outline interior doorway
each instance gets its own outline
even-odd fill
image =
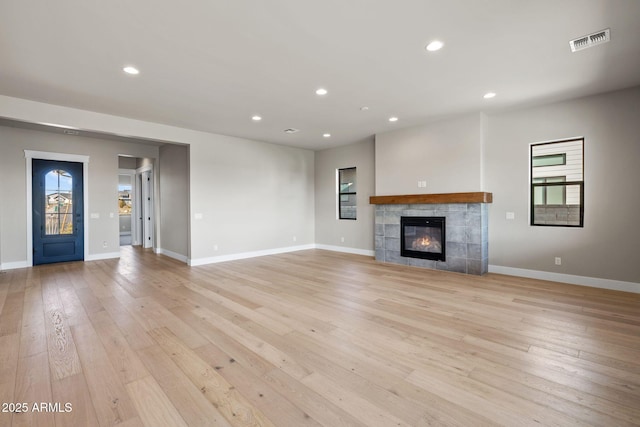
[[[119,175],[118,194],[119,229],[120,246],[126,246],[134,244],[135,224],[132,220],[135,216],[134,194],[135,170],[131,171],[125,171],[121,170]]]
[[[155,229],[154,206],[155,202],[154,189],[154,165],[152,159],[119,156],[118,198],[119,220],[120,246],[141,246],[145,248],[153,248],[155,241]]]

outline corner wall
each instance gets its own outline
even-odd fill
[[[158,215],[161,240],[157,251],[186,262],[189,256],[189,147],[184,145],[168,144],[160,147],[159,152],[159,200],[160,214]]]
[[[626,282],[640,283],[640,269],[638,265],[638,245],[640,234],[637,217],[640,212],[640,194],[638,188],[640,181],[640,87],[621,91],[538,107],[488,115],[488,136],[485,145],[485,172],[486,188],[495,195],[489,218],[489,256],[493,271],[521,273],[531,270]],[[584,136],[584,164],[585,196],[584,228],[544,227],[529,226],[529,143]],[[515,220],[505,220],[507,210],[515,213]],[[562,257],[562,266],[554,265],[554,257]]]
[[[315,243],[321,248],[370,255],[374,254],[374,229],[375,207],[369,203],[369,197],[375,195],[375,146],[373,137],[362,141],[345,146],[322,150],[315,153],[315,216],[316,220]],[[356,166],[357,182],[357,220],[341,220],[337,219],[336,169]]]
[[[640,182],[640,122],[640,87],[531,108],[486,114],[470,115],[376,135],[376,195],[485,191],[493,193],[493,203],[489,205],[489,271],[608,288],[640,292],[640,269],[638,265],[638,245],[640,234],[637,219],[640,208],[640,198],[637,187]],[[585,175],[585,228],[541,227],[529,226],[529,143],[571,138],[584,136]],[[418,180],[427,180],[427,188],[417,188]],[[515,220],[506,220],[506,212],[515,212]],[[562,265],[555,265],[555,257],[561,257]]]
[[[190,145],[190,185],[191,243],[190,264],[195,265],[313,247],[315,222],[314,209],[314,151],[282,146],[239,138],[209,134],[205,141],[193,141]]]

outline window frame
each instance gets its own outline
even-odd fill
[[[355,210],[354,217],[347,217],[343,216],[342,203],[342,196],[353,196],[357,199],[357,191],[347,192],[349,191],[342,191],[341,186],[342,182],[341,177],[343,171],[354,170],[354,176],[356,176],[357,171],[357,167],[353,166],[354,167],[340,168],[337,169],[337,202],[338,220],[357,220],[357,200],[355,205],[354,206]],[[356,181],[356,189],[357,187],[357,179]]]
[[[566,176],[552,176],[548,177],[532,178],[532,184],[541,184],[545,183],[552,184],[558,184],[563,186],[566,181]],[[535,206],[544,206],[553,205],[553,203],[548,203],[548,195],[547,186],[538,186],[543,190],[542,193],[543,204],[538,204]],[[561,204],[566,204],[566,189],[564,186],[562,189],[562,197],[563,203]],[[559,179],[562,178],[562,180],[552,181],[548,181],[551,179]],[[533,182],[536,180],[544,180],[539,182]],[[533,199],[535,202],[535,193]]]
[[[567,165],[566,164],[566,153],[561,153],[557,154],[543,155],[536,156],[532,156],[532,168],[555,166]],[[535,159],[545,159],[556,158],[558,157],[562,158],[562,162],[561,163],[546,165],[535,165],[534,162]]]
[[[529,144],[529,202],[530,206],[529,225],[539,227],[555,227],[578,228],[584,228],[584,208],[585,204],[584,197],[584,137],[575,137],[566,139]],[[542,182],[534,183],[534,169],[542,167],[549,167],[566,165],[566,152],[563,165],[541,166],[533,166],[533,159],[547,156],[546,155],[538,156],[534,156],[534,148],[543,145],[550,145],[574,141],[581,141],[581,160],[582,180],[566,180],[562,182]],[[578,186],[580,199],[578,224],[545,224],[535,223],[536,218],[535,213],[536,206],[547,206],[545,196],[545,205],[535,205],[535,192],[536,188],[544,188],[546,193],[546,187],[557,187],[562,185],[566,205],[566,191],[568,186]],[[545,177],[544,179],[557,177]]]

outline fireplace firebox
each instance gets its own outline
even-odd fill
[[[406,257],[419,258],[440,261],[446,261],[446,256],[445,246],[446,238],[445,217],[407,217],[403,216],[401,219],[401,256]]]

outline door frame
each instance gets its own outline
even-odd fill
[[[33,193],[32,185],[33,181],[33,175],[32,160],[35,159],[61,161],[74,162],[83,164],[83,215],[84,237],[84,260],[88,260],[89,250],[88,244],[89,240],[88,213],[88,170],[89,156],[72,154],[28,150],[24,150],[26,162],[26,183],[27,199],[26,208],[27,230],[27,266],[32,268],[33,264],[33,203],[32,199]]]
[[[140,202],[138,206],[138,215],[142,215],[139,225],[138,235],[139,241],[143,248],[156,248],[155,229],[156,220],[155,215],[155,177],[153,164],[149,164],[136,169],[136,183],[139,187],[136,193]],[[148,179],[146,186],[144,179],[146,174]],[[146,221],[144,217],[148,218]]]
[[[138,195],[136,175],[136,169],[119,169],[119,175],[125,175],[130,177],[131,181],[131,194],[132,202],[131,225],[132,231],[131,229],[132,246],[139,245],[138,230],[138,208],[137,203]]]

